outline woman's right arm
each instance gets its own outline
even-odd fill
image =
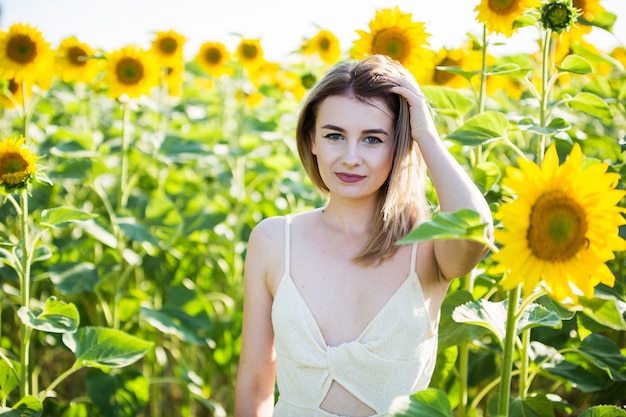
[[[235,390],[235,417],[271,417],[273,413],[274,403],[275,371],[275,353],[273,339],[273,330],[271,320],[271,310],[273,298],[268,288],[268,283],[267,279],[273,260],[272,248],[276,246],[273,234],[275,222],[265,221],[259,224],[250,235],[246,256],[244,278],[244,298],[241,352]]]

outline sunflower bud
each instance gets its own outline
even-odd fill
[[[540,20],[544,28],[560,34],[568,29],[575,24],[579,15],[577,9],[573,7],[571,0],[555,0],[544,4],[540,8],[541,14],[541,18]]]

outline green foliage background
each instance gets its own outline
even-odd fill
[[[68,84],[56,80],[50,90],[40,93],[28,118],[11,109],[1,110],[0,131],[2,138],[21,134],[25,126],[48,181],[34,181],[30,188],[29,216],[39,239],[32,257],[32,296],[30,308],[22,311],[15,261],[20,216],[7,196],[0,206],[0,415],[89,416],[215,416],[232,414],[234,386],[240,344],[243,259],[250,230],[263,218],[304,210],[324,204],[299,167],[293,135],[299,100],[272,84],[255,88],[240,67],[234,76],[210,79],[212,88],[206,88],[208,77],[192,62],[188,62],[182,98],[171,98],[161,92],[127,104],[107,98],[98,85]],[[537,103],[527,91],[515,99],[504,88],[489,95],[484,113],[476,108],[476,90],[425,85],[424,91],[433,105],[439,130],[454,156],[471,174],[495,209],[508,193],[500,186],[505,167],[516,164],[517,155],[510,142],[532,159],[539,134],[547,135],[563,156],[578,142],[589,160],[610,161],[611,170],[624,174],[626,77],[623,66],[608,55],[580,47],[562,71],[568,74],[556,85],[550,104],[556,115],[551,125],[539,125]],[[525,393],[514,393],[511,416],[617,415],[626,402],[626,286],[624,253],[609,263],[617,278],[614,288],[599,286],[593,300],[584,300],[579,311],[568,310],[546,297],[538,299],[521,327],[532,330],[528,371],[531,381]],[[501,329],[506,317],[506,294],[498,289],[497,278],[486,272],[490,264],[488,255],[471,276],[454,282],[442,310],[438,366],[430,390],[413,399],[414,415],[495,415],[494,400],[499,387]],[[20,398],[14,369],[19,368],[20,326],[32,327],[32,366],[35,393],[50,391],[51,396]],[[507,77],[518,84],[540,66],[527,56],[506,56],[492,67],[492,77]],[[281,64],[305,77],[320,76],[325,69],[319,61],[306,60]],[[265,97],[259,106],[250,106],[245,98],[258,91]],[[124,157],[128,164],[128,180],[120,183]],[[58,385],[54,381],[69,369],[73,371]],[[123,136],[130,138],[128,150],[124,152]],[[516,349],[515,364],[524,359]],[[424,412],[418,404],[433,404]],[[477,76],[455,69],[464,77]]]

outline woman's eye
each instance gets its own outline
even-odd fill
[[[332,140],[339,140],[342,138],[341,134],[337,133],[330,133],[326,135],[325,134],[325,138]]]
[[[372,136],[371,136],[364,138],[364,142],[365,142],[369,144],[375,144],[384,142],[380,139],[380,138]]]

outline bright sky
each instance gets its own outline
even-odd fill
[[[260,38],[267,59],[278,60],[299,47],[303,38],[315,36],[319,28],[331,30],[339,39],[342,50],[347,50],[358,37],[355,30],[366,30],[377,9],[399,6],[401,11],[413,13],[414,20],[424,22],[433,48],[461,46],[468,32],[478,35],[482,27],[475,21],[476,14],[473,10],[480,0],[262,0],[0,0],[0,30],[6,30],[13,23],[27,23],[41,31],[46,39],[55,48],[64,37],[75,36],[94,47],[110,51],[132,43],[148,48],[155,31],[174,30],[187,38],[185,56],[193,57],[201,44],[207,41],[221,41],[232,51],[239,42],[239,35],[248,38]],[[601,5],[618,16],[613,35],[595,28],[590,40],[603,49],[609,50],[618,45],[626,45],[626,0],[601,0]],[[525,28],[511,38],[497,38],[507,45],[500,50],[507,53],[536,50],[537,31],[533,28]]]

